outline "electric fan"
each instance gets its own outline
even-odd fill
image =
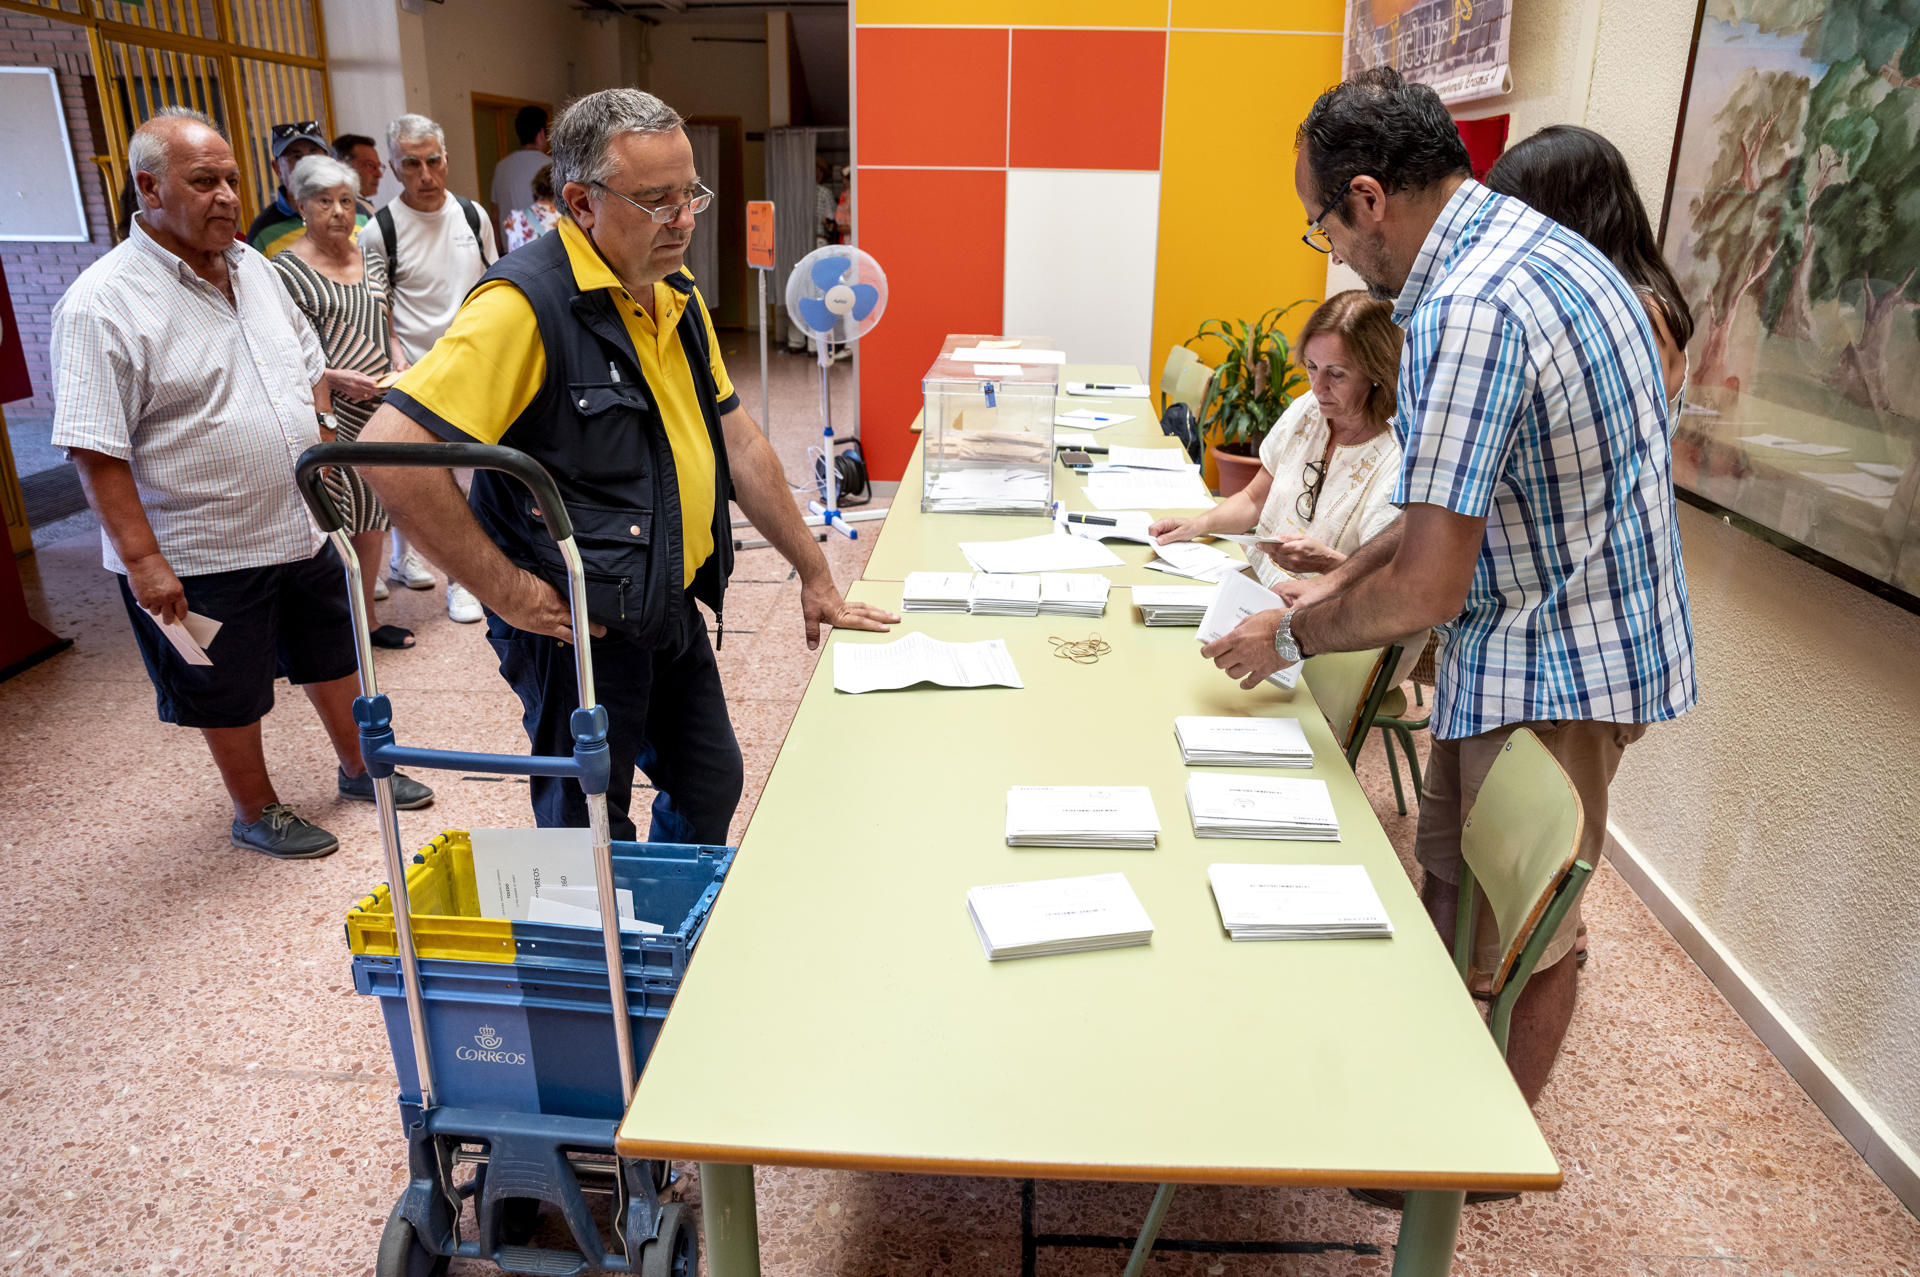
[[[848,525],[838,506],[840,483],[835,459],[829,383],[833,344],[850,345],[872,330],[884,314],[888,296],[886,276],[874,257],[852,246],[832,245],[816,249],[796,263],[786,285],[786,303],[792,323],[815,338],[817,344],[823,424],[824,457],[816,472],[820,498],[808,506],[827,525],[856,540],[858,532]]]

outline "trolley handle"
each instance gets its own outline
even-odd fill
[[[354,466],[378,468],[483,469],[501,471],[518,479],[532,491],[548,532],[558,544],[574,536],[571,521],[552,479],[543,466],[517,449],[476,443],[387,443],[331,442],[310,446],[297,461],[296,476],[303,499],[323,532],[329,534],[342,530],[345,523],[321,480],[321,469],[330,466]]]

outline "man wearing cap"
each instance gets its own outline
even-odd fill
[[[268,258],[273,257],[304,234],[304,223],[287,190],[293,168],[308,155],[329,155],[330,149],[318,121],[309,121],[274,124],[270,131],[270,147],[280,183],[275,198],[252,222],[245,237],[249,244]],[[363,206],[356,215],[355,237],[366,223],[371,211]]]

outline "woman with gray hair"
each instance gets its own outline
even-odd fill
[[[272,260],[286,288],[316,331],[328,363],[324,377],[333,399],[339,439],[353,441],[385,395],[381,379],[406,366],[404,353],[393,337],[383,258],[364,259],[354,240],[358,175],[345,164],[328,156],[308,156],[292,170],[288,191],[306,230]],[[387,593],[378,568],[384,559],[389,520],[376,495],[353,470],[329,471],[329,487],[342,512],[361,565],[367,615],[373,617],[374,601]],[[411,631],[391,624],[372,629],[372,641],[379,647],[406,648],[415,642]]]

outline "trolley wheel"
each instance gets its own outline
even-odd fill
[[[639,1269],[640,1277],[698,1277],[698,1242],[691,1215],[684,1203],[671,1202],[662,1206],[656,1238],[643,1245]]]
[[[402,1212],[403,1199],[396,1203],[383,1230],[376,1260],[375,1277],[445,1277],[450,1263],[449,1257],[434,1255],[417,1239],[414,1228]]]
[[[537,1198],[509,1198],[503,1203],[499,1229],[500,1240],[505,1244],[516,1246],[524,1245],[534,1234],[537,1229],[541,1203]]]

